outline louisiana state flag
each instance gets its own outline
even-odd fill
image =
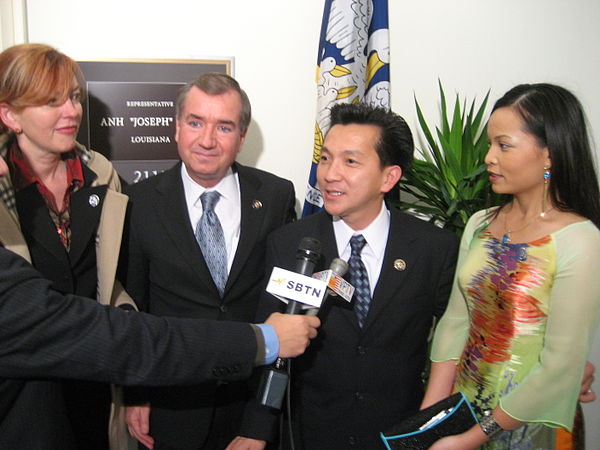
[[[316,171],[325,135],[330,125],[330,108],[337,103],[353,103],[364,102],[390,109],[389,54],[388,0],[325,0],[317,62],[317,112],[315,126],[312,163],[302,215],[303,217],[318,211],[322,208],[323,203],[316,179]]]

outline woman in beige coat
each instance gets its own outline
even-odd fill
[[[53,281],[53,287],[58,291],[91,297],[103,304],[132,309],[136,306],[115,278],[127,202],[127,197],[120,193],[121,187],[117,173],[105,157],[78,144],[76,138],[82,116],[83,77],[79,68],[72,59],[48,46],[39,44],[25,44],[9,48],[0,54],[0,154],[8,163],[9,175],[0,178],[0,241],[2,245],[26,258],[47,278]],[[0,380],[0,390],[5,401],[0,403],[0,448],[91,449],[108,449],[108,422],[111,409],[110,387],[99,383],[51,380]],[[113,448],[120,444],[111,442]]]

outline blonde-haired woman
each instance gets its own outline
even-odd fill
[[[61,292],[76,294],[97,299],[100,303],[134,309],[134,304],[115,280],[116,270],[127,201],[127,197],[120,193],[121,186],[117,173],[105,157],[78,144],[76,138],[82,117],[83,76],[77,64],[70,58],[50,46],[39,44],[25,44],[8,48],[0,54],[0,154],[8,164],[10,174],[0,178],[0,243],[28,260]],[[110,386],[97,383],[53,380],[3,380],[0,384],[3,399],[0,420],[0,448],[91,449],[108,448],[108,420],[110,412]],[[36,358],[36,349],[31,348],[32,358]]]

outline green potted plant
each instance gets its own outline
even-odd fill
[[[439,83],[441,114],[441,127],[435,126],[435,137],[428,125],[418,102],[415,97],[416,109],[421,130],[428,148],[417,148],[418,156],[414,159],[412,169],[405,173],[399,190],[410,195],[410,199],[401,198],[393,203],[401,209],[422,216],[428,217],[430,222],[451,230],[460,235],[469,217],[479,210],[499,203],[500,197],[491,191],[484,159],[488,149],[487,134],[487,121],[483,120],[489,95],[489,90],[479,107],[473,99],[467,111],[466,99],[463,106],[457,93],[450,122],[448,116],[446,98],[441,82]]]

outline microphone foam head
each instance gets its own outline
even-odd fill
[[[304,237],[300,242],[298,248],[299,250],[315,252],[316,253],[320,253],[321,249],[321,245],[320,241],[314,238],[310,237]]]
[[[316,263],[320,256],[321,250],[321,245],[320,241],[314,238],[310,237],[303,237],[298,247],[296,257],[299,258],[307,258],[311,260]]]

